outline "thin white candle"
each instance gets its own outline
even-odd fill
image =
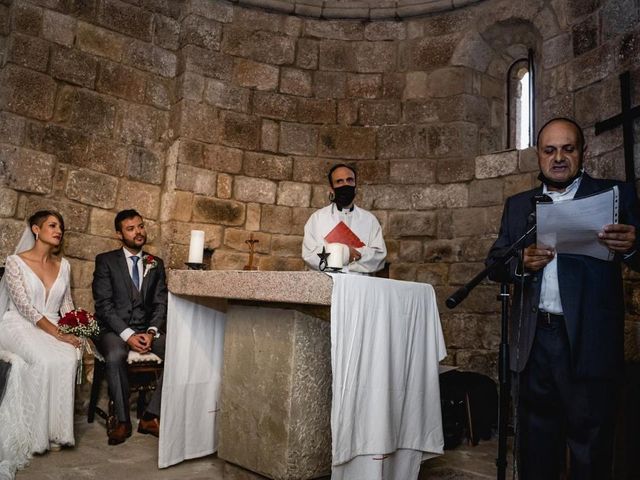
[[[192,230],[191,232],[189,252],[188,263],[202,263],[203,258],[204,242],[204,231],[196,230]]]

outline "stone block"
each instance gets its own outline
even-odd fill
[[[77,19],[51,10],[44,10],[42,18],[42,37],[46,40],[68,47],[72,46],[75,35]]]
[[[361,185],[358,187],[357,202],[360,207],[368,209],[376,208],[381,209],[407,210],[411,208],[412,200],[412,196],[417,187],[400,189],[392,185]]]
[[[416,39],[408,40],[401,45],[399,59],[400,69],[406,71],[428,71],[432,69],[449,65],[458,41],[457,35],[448,35],[436,38],[426,37]]]
[[[525,149],[517,151],[519,155],[518,162],[518,170],[521,172],[539,172],[538,160],[535,146]]]
[[[295,65],[301,68],[308,69],[315,69],[318,67],[319,51],[319,42],[316,40],[305,38],[300,38],[297,42],[297,49]]]
[[[234,6],[231,4],[214,2],[214,4],[208,0],[191,0],[185,5],[184,14],[193,14],[202,16],[209,19],[224,23],[229,23],[233,20],[234,12]]]
[[[499,229],[500,221],[502,210],[502,205],[492,207],[485,207],[458,209],[452,211],[452,232],[455,238],[469,236],[480,236],[497,233]]]
[[[635,30],[640,22],[640,11],[637,3],[633,0],[615,0],[617,1],[605,2],[600,12],[600,16],[602,23],[602,36],[604,41],[609,40],[625,33]]]
[[[306,70],[282,67],[280,74],[280,84],[279,91],[282,93],[299,96],[309,97],[313,94],[312,74]]]
[[[277,194],[277,204],[280,205],[296,207],[308,207],[310,203],[311,193],[311,185],[304,183],[289,182],[285,181],[279,183]]]
[[[569,91],[575,91],[581,88],[606,78],[614,69],[614,58],[612,50],[609,46],[605,44],[588,52],[573,60],[569,63],[568,78],[568,84]]]
[[[217,185],[216,180],[216,173],[189,165],[177,164],[175,174],[175,187],[180,190],[190,191],[196,194],[207,195],[211,196],[215,195]]]
[[[297,118],[300,123],[333,124],[336,123],[336,105],[334,100],[327,99],[299,98],[297,104]]]
[[[471,200],[471,195],[470,188],[465,184],[454,183],[443,185],[433,185],[422,188],[412,194],[412,207],[418,210],[426,209],[449,208],[462,208],[468,206]]]
[[[49,58],[49,42],[43,40],[39,38],[21,34],[14,32],[8,38],[8,43],[6,51],[6,58],[7,62],[42,72],[46,72]]]
[[[293,174],[292,179],[297,182],[318,183],[324,183],[328,182],[327,177],[328,172],[332,165],[339,162],[322,158],[310,157],[294,157],[293,162]]]
[[[316,99],[317,98],[331,98],[338,99],[345,98],[346,94],[346,74],[343,72],[321,71],[314,71],[313,86]]]
[[[153,77],[147,78],[145,94],[145,103],[146,103],[152,106],[167,110],[175,103],[174,93],[175,89],[172,82],[162,77]]]
[[[321,208],[328,204],[329,190],[329,186],[324,184],[320,185],[312,185],[311,206],[315,208]]]
[[[275,66],[246,59],[237,59],[235,64],[233,76],[235,80],[240,86],[252,88],[264,91],[276,91],[279,79],[279,69]]]
[[[141,70],[157,74],[164,77],[171,78],[175,77],[177,70],[177,59],[176,54],[170,51],[156,46],[152,44],[139,41],[134,41],[125,47],[123,54],[123,58],[125,63]]]
[[[262,214],[260,217],[260,230],[265,232],[290,234],[291,233],[296,233],[292,231],[293,217],[293,210],[288,207],[273,205],[263,205],[262,210]]]
[[[473,77],[472,70],[464,67],[444,67],[436,70],[430,73],[427,79],[427,91],[429,96],[436,97],[447,97],[463,93],[473,93]]]
[[[220,50],[222,34],[222,26],[220,22],[196,15],[189,15],[182,20],[182,27],[180,33],[180,42],[181,46],[190,44],[211,50]]]
[[[127,167],[127,162],[128,152],[126,147],[119,143],[113,142],[102,137],[94,136],[89,139],[88,153],[83,158],[81,153],[77,152],[78,158],[73,157],[70,159],[63,157],[59,157],[60,161],[71,163],[80,167],[85,167],[103,173],[115,176],[122,176]],[[77,147],[82,147],[84,141],[81,139]],[[154,171],[153,175],[157,175]]]
[[[51,192],[56,160],[53,155],[48,154],[37,151],[6,144],[0,143],[0,186],[8,187],[15,190],[27,192],[45,194]]]
[[[464,36],[455,47],[455,49],[451,55],[450,64],[456,66],[466,66],[480,72],[485,72],[490,62],[495,55],[493,49],[483,38],[477,31]]]
[[[363,160],[357,162],[357,181],[359,185],[368,184],[385,184],[389,183],[389,162],[382,160]]]
[[[250,91],[244,88],[240,88],[215,79],[206,79],[206,85],[204,89],[204,98],[207,103],[224,109],[235,110],[241,112],[247,112],[249,107]],[[184,76],[188,75],[186,72]]]
[[[398,40],[402,40],[406,39],[406,25],[404,22],[396,21],[379,21],[375,22],[372,22],[365,25],[364,36],[366,40],[375,41]]]
[[[274,204],[276,199],[277,184],[274,182],[266,179],[238,176],[234,180],[234,186],[233,197],[237,200],[245,202],[254,202],[259,203]]]
[[[198,103],[188,100],[182,100],[175,105],[172,114],[172,126],[177,136],[185,137],[191,139],[211,143],[217,143],[220,135],[220,128],[217,109],[209,105],[202,103]]]
[[[125,46],[128,44],[128,38],[124,36],[83,21],[79,21],[77,27],[76,40],[76,44],[79,49],[83,51],[97,56],[104,57],[117,62],[121,60]]]
[[[304,235],[304,227],[310,216],[317,210],[314,208],[306,208],[294,207],[292,213],[292,217],[291,234],[300,235]]]
[[[609,118],[617,114],[620,109],[619,103],[620,93],[619,79],[613,76],[605,80],[594,84],[582,89],[575,94],[575,115],[576,121],[583,125],[592,125],[598,121],[605,118]]]
[[[100,25],[107,28],[144,41],[149,42],[152,40],[152,32],[153,14],[147,10],[135,6],[118,0],[106,0],[99,5],[97,20]]]
[[[142,145],[150,145],[158,141],[162,140],[164,135],[168,128],[169,122],[169,113],[146,105],[137,105],[132,103],[127,105],[124,111],[120,132],[120,138],[126,143],[130,143]]]
[[[51,62],[51,66],[50,70],[53,77],[70,83],[89,88],[93,88],[97,73],[97,61],[90,55],[76,49],[59,46],[52,48]]]
[[[148,183],[160,185],[163,179],[163,163],[162,159],[156,152],[142,147],[131,146],[128,153],[127,164],[127,175],[130,179]]]
[[[426,130],[422,127],[411,125],[396,125],[394,126],[383,126],[378,129],[377,145],[378,147],[378,158],[413,158],[423,156],[427,150],[427,145]]]
[[[249,252],[249,246],[246,242],[252,235],[254,240],[258,240],[254,245],[254,251],[257,253],[263,253],[268,254],[271,249],[271,235],[260,232],[252,232],[240,229],[232,228],[226,228],[224,231],[224,245],[229,248],[238,251]]]
[[[234,63],[233,57],[220,52],[213,51],[192,45],[187,45],[181,49],[180,65],[178,70],[179,74],[186,71],[226,81],[230,81],[233,75]]]
[[[18,193],[10,188],[6,188],[0,187],[0,217],[10,217],[14,216],[18,202]]]
[[[92,208],[90,214],[88,232],[92,235],[112,238],[116,238],[114,223],[115,216],[114,212],[97,208]]]
[[[319,71],[355,71],[356,53],[354,46],[350,43],[338,41],[325,40],[319,44]]]
[[[378,74],[348,74],[346,82],[346,92],[349,97],[372,99],[380,97],[382,90],[382,75]]]
[[[199,101],[203,99],[206,77],[189,71],[185,71],[177,78],[176,85],[177,100],[185,99]]]
[[[327,157],[350,159],[371,159],[375,158],[376,148],[376,131],[371,128],[336,126],[323,126],[320,131],[319,155]],[[296,153],[305,153],[303,152],[293,152]]]
[[[463,156],[475,154],[478,140],[478,128],[476,125],[464,122],[453,122],[448,124],[427,126],[425,131],[419,131],[426,139],[426,147],[428,155],[437,156]]]
[[[69,261],[71,269],[71,289],[91,289],[94,269],[94,262],[91,261],[81,260],[70,258]]]
[[[487,179],[485,180],[475,180],[469,183],[469,206],[475,207],[478,206],[501,205],[503,201],[503,189],[504,181],[501,179]]]
[[[337,123],[340,125],[352,125],[356,124],[358,115],[358,101],[354,100],[339,100],[337,103]]]
[[[121,245],[119,241],[114,238],[110,238],[98,237],[81,233],[69,232],[65,236],[65,243],[64,247],[65,255],[68,257],[89,261],[94,261],[97,254],[116,249]]]
[[[519,175],[512,175],[504,178],[504,190],[503,194],[504,198],[511,196],[529,189],[533,188],[539,184],[536,178],[537,176],[537,172],[535,173],[530,173]],[[598,177],[602,179],[606,177]]]
[[[301,271],[305,270],[305,264],[301,257],[296,258],[276,256],[260,256],[259,259],[258,269],[262,271]]]
[[[2,218],[0,221],[0,255],[4,258],[14,253],[14,250],[20,239],[26,224],[25,222],[8,218]]]
[[[259,9],[249,8],[237,9],[233,19],[234,25],[240,28],[251,31],[256,30],[262,30],[270,32],[282,33],[293,37],[297,37],[301,35],[302,21],[298,18],[273,12],[276,10],[292,13],[294,8],[282,7],[282,3],[277,1],[270,4],[258,0],[249,1],[243,0],[244,4],[253,6],[264,7]]]
[[[483,262],[487,255],[497,236],[497,234],[493,234],[489,236],[468,238],[460,241],[462,246],[462,251],[460,259],[457,260],[463,259],[469,261]]]
[[[357,42],[355,45],[355,66],[354,70],[359,73],[364,73],[391,72],[395,71],[397,62],[397,48],[394,42],[370,42]]]
[[[396,124],[399,122],[401,115],[401,105],[399,101],[393,100],[369,100],[360,103],[359,118],[359,124],[366,126],[374,126],[381,125]]]
[[[283,235],[275,234],[271,236],[271,253],[274,255],[288,257],[294,257],[299,258],[301,255],[303,237],[294,235]]]
[[[217,174],[216,193],[217,198],[230,199],[232,195],[233,181],[233,176],[226,174]]]
[[[593,15],[578,23],[572,26],[571,34],[573,55],[577,57],[597,47],[598,46],[599,28],[599,23],[598,16]],[[563,45],[565,48],[569,45]]]
[[[392,183],[399,184],[431,184],[435,182],[436,170],[436,161],[433,159],[399,159],[399,160],[389,160],[389,179]]]
[[[231,251],[218,249],[212,257],[211,266],[212,270],[241,270],[248,264],[249,254],[247,253],[239,253]]]
[[[56,83],[50,76],[9,64],[0,72],[0,108],[25,116],[41,120],[49,120],[53,114],[56,91]]]
[[[91,134],[98,134],[108,137],[112,136],[116,121],[117,109],[117,102],[106,96],[96,94],[87,90],[70,87],[63,87],[58,96],[58,100],[55,115],[55,120],[60,123],[63,123],[72,128]]]
[[[63,128],[53,124],[49,124],[44,127],[44,131],[42,135],[41,148],[44,152],[56,155],[59,159],[65,163],[70,163],[77,166],[87,166],[90,164],[88,156],[90,141],[90,137],[84,133],[71,129]]]
[[[228,111],[224,111],[220,113],[221,133],[221,139],[222,143],[228,146],[241,148],[251,150],[257,150],[261,135],[261,123],[259,118],[239,113]]]
[[[417,265],[410,263],[401,263],[395,262],[390,265],[389,272],[389,278],[397,280],[412,281],[416,281]]]
[[[452,240],[442,239],[438,239],[434,240],[428,240],[423,243],[422,258],[423,261],[428,263],[449,262],[447,263],[458,262],[462,257],[462,246],[461,241],[456,239]]]
[[[40,36],[42,31],[43,15],[43,9],[25,2],[15,2],[12,8],[12,28],[16,31],[34,36]]]
[[[417,265],[415,273],[415,282],[426,283],[432,285],[449,285],[448,278],[449,265],[440,263],[430,263]]]
[[[279,130],[279,123],[268,119],[262,119],[261,136],[261,149],[267,151],[271,152],[275,152],[278,150]]]
[[[403,98],[403,93],[405,89],[406,83],[405,74],[396,72],[397,73],[390,73],[388,72],[383,74],[382,83],[382,97],[387,98],[394,98],[399,99]]]
[[[189,192],[172,191],[174,192],[164,192],[161,201],[161,211],[159,220],[163,221],[174,220],[187,222],[191,219],[194,208],[194,194]]]
[[[436,214],[433,212],[390,212],[389,219],[389,226],[388,230],[393,237],[420,236],[434,237],[436,233]]]
[[[153,43],[162,48],[170,50],[177,50],[180,45],[180,38],[181,24],[175,19],[162,15],[157,14],[154,16],[153,31]]]
[[[201,230],[205,232],[205,246],[211,248],[219,248],[222,244],[223,237],[225,232],[225,228],[219,225],[214,225],[206,223],[189,223],[172,221],[164,226],[163,230],[171,242],[182,245],[190,245],[190,240],[191,230]]]
[[[132,181],[122,180],[120,184],[116,206],[117,210],[121,210],[131,208],[136,209],[146,220],[150,219],[154,220],[158,218],[160,204],[161,188],[157,186]]]
[[[286,180],[291,178],[293,161],[290,157],[286,157],[250,152],[245,152],[244,157],[244,166],[243,170],[245,175],[252,177],[258,177],[267,178],[275,180]]]
[[[22,117],[5,112],[0,112],[0,138],[2,138],[4,143],[9,143],[21,146],[23,137],[25,133],[25,121]]]
[[[411,262],[419,262],[422,257],[422,242],[419,240],[400,240],[399,257],[400,261]]]
[[[238,149],[215,145],[206,145],[204,149],[204,166],[213,171],[231,173],[239,173],[242,168],[242,151]]]
[[[317,150],[317,143],[319,130],[317,126],[283,122],[280,125],[279,151],[283,153],[303,155],[315,155]]]
[[[70,172],[67,182],[66,193],[67,197],[82,203],[106,209],[111,209],[115,206],[118,189],[118,179],[111,176],[87,170],[75,170]]]
[[[296,114],[297,105],[296,98],[291,96],[270,92],[257,92],[253,95],[252,108],[253,114],[263,117],[277,119],[288,121],[296,121],[297,113]]]
[[[256,231],[260,230],[261,204],[253,203],[248,203],[246,206],[246,215],[245,230]]]
[[[137,70],[120,64],[107,61],[101,62],[100,74],[96,83],[96,91],[118,97],[138,103],[143,103],[145,98],[146,80],[146,76]]]
[[[195,196],[193,208],[193,220],[200,222],[226,225],[235,226],[239,226],[243,224],[245,219],[245,208],[242,203],[231,200],[224,200],[201,196]]]
[[[511,174],[517,171],[518,165],[518,150],[510,150],[499,153],[480,156],[476,158],[476,178],[480,179],[493,178]]]
[[[249,59],[267,64],[276,65],[287,65],[292,64],[295,58],[295,40],[287,35],[281,33],[258,30],[250,31],[243,29],[232,27],[225,30],[221,48],[223,52],[235,56]]]
[[[305,35],[324,39],[345,40],[349,41],[360,40],[364,39],[364,23],[354,22],[349,22],[337,20],[322,20],[308,19],[305,25]]]

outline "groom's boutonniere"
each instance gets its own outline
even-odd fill
[[[143,275],[143,279],[147,275],[150,270],[157,267],[158,263],[157,259],[153,256],[149,254],[147,254],[143,256],[143,264],[144,268]]]

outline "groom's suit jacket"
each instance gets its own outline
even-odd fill
[[[150,327],[155,327],[162,332],[165,327],[167,304],[167,289],[164,265],[161,259],[154,256],[157,265],[152,268],[145,267],[140,292],[136,290],[131,279],[125,255],[122,248],[116,250],[100,254],[96,258],[92,288],[95,305],[96,317],[101,328],[101,334],[110,331],[119,334],[129,327],[138,332],[143,331]],[[149,254],[142,252],[143,259]]]
[[[640,271],[640,214],[634,189],[631,185],[611,180],[595,179],[584,173],[575,198],[587,196],[617,185],[619,189],[619,223],[634,225],[636,229],[636,253],[630,256],[616,255],[613,261],[606,261],[582,255],[558,254],[557,265],[559,288],[571,354],[573,373],[580,378],[612,378],[621,371],[624,359],[624,319],[625,311],[621,263],[625,263],[634,270]],[[517,261],[512,261],[509,268],[491,276],[492,280],[514,283],[510,331],[510,354],[511,370],[521,372],[526,366],[536,333],[537,315],[544,269],[521,276],[516,270]],[[505,204],[499,236],[490,251],[486,263],[490,264],[513,243],[525,233],[530,226],[528,218],[533,209],[532,198],[543,192],[541,187],[509,197]],[[527,246],[535,242],[535,235],[530,235]]]

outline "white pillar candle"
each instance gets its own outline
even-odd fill
[[[338,243],[329,243],[326,248],[326,252],[330,254],[327,260],[327,266],[331,268],[343,268],[344,264],[344,251],[345,245]]]
[[[190,245],[189,250],[188,263],[202,263],[203,258],[204,244],[204,231],[196,230],[191,231]]]

